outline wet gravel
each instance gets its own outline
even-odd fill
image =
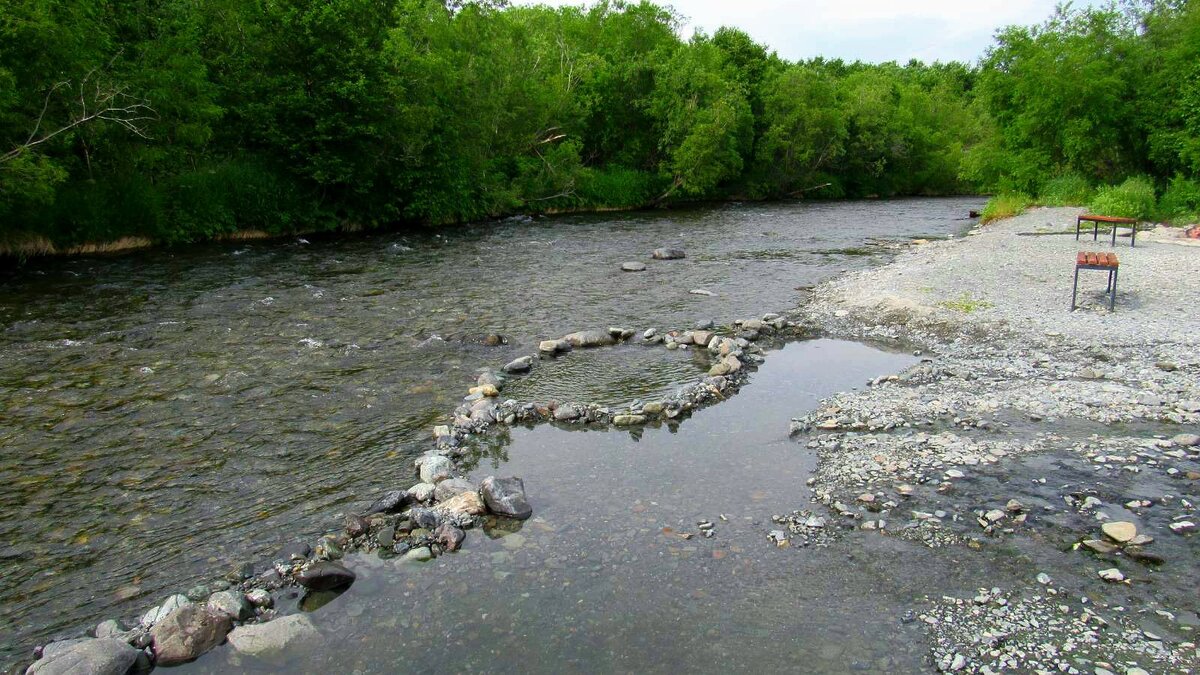
[[[1194,536],[1200,491],[1200,326],[1187,281],[1200,261],[1200,250],[1170,243],[1156,232],[1140,238],[1138,248],[1116,247],[1122,265],[1116,311],[1108,312],[1102,276],[1082,272],[1079,309],[1069,311],[1075,252],[1110,248],[1072,235],[1077,209],[1037,209],[1020,217],[978,228],[961,239],[913,247],[887,266],[848,274],[818,287],[796,317],[832,335],[906,346],[922,357],[921,364],[824,400],[815,411],[791,421],[791,432],[820,458],[811,481],[812,501],[837,523],[951,550],[974,550],[997,561],[1017,557],[1030,571],[1028,582],[986,587],[974,598],[929,596],[919,610],[930,645],[930,664],[938,670],[987,673],[1000,671],[1093,673],[1192,672],[1199,664],[1194,635],[1200,618],[1194,584],[1200,541]],[[1118,542],[1100,528],[1126,522],[1138,539]]]

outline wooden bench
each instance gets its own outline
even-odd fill
[[[1077,257],[1071,307],[1072,312],[1076,307],[1077,293],[1080,269],[1108,271],[1108,286],[1105,292],[1109,294],[1109,310],[1113,312],[1115,305],[1115,298],[1117,290],[1117,279],[1119,267],[1119,263],[1116,255],[1112,253],[1079,252]]]
[[[1131,231],[1131,247],[1135,247],[1135,242],[1138,222],[1136,219],[1090,214],[1081,214],[1077,219],[1076,239],[1079,240],[1082,223],[1086,221],[1093,223],[1094,233],[1093,240],[1098,241],[1098,229],[1100,222],[1112,225],[1112,240],[1111,245],[1115,246],[1118,226],[1125,225],[1130,227]]]

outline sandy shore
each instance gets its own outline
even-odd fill
[[[1033,563],[1026,587],[995,589],[984,579],[975,598],[932,598],[920,617],[928,629],[933,661],[941,670],[984,673],[1010,669],[1097,673],[1188,672],[1198,665],[1194,633],[1200,625],[1194,583],[1199,557],[1200,497],[1200,281],[1200,248],[1173,242],[1165,230],[1138,236],[1138,247],[1074,238],[1075,209],[1040,209],[977,229],[965,237],[917,246],[883,267],[846,275],[815,289],[812,302],[799,310],[800,319],[836,337],[866,339],[917,350],[925,357],[920,366],[825,400],[816,412],[792,421],[792,431],[820,458],[812,486],[813,500],[853,526],[938,547],[968,546],[1007,564],[1007,547],[1021,548]],[[1115,251],[1121,263],[1116,311],[1108,312],[1103,272],[1082,272],[1079,310],[1069,311],[1075,255],[1079,250]],[[1117,541],[1101,528],[1127,522],[1137,538]],[[792,533],[803,534],[804,524],[791,520]]]

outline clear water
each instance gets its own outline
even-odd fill
[[[883,241],[957,234],[981,200],[966,198],[815,204],[731,205],[697,210],[570,217],[481,225],[416,235],[382,234],[335,239],[244,243],[141,252],[117,257],[38,261],[0,276],[0,535],[0,660],[10,660],[49,636],[74,633],[105,617],[131,615],[163,596],[333,526],[337,514],[366,504],[381,490],[412,484],[411,458],[424,450],[431,425],[444,421],[477,372],[533,350],[538,340],[580,329],[624,325],[639,329],[685,327],[704,317],[724,322],[792,307],[805,296],[805,288],[841,271],[877,264],[888,257]],[[687,357],[619,349],[562,360],[519,385],[527,398],[592,398],[613,403],[668,389],[696,372]],[[561,490],[560,477],[529,475],[536,500]],[[649,251],[667,244],[687,249],[686,261],[649,261]],[[628,259],[648,262],[645,273],[621,273],[618,265]],[[484,347],[480,338],[493,331],[509,338],[505,346]],[[691,288],[713,291],[712,297],[689,294]]]

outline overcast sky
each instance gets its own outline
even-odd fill
[[[791,61],[819,56],[873,62],[918,60],[975,62],[985,51],[996,29],[1011,24],[1039,24],[1052,14],[1057,0],[673,0],[663,0],[658,4],[669,4],[690,20],[682,33],[689,38],[696,28],[710,33],[723,25],[736,26]],[[516,4],[580,5],[582,0],[516,0]],[[1075,6],[1100,4],[1099,0],[1076,0]]]

